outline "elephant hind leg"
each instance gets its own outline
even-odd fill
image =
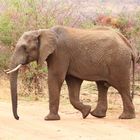
[[[123,111],[121,115],[120,114],[119,119],[130,119],[135,118],[135,111],[133,103],[131,98],[130,91],[130,85],[126,86],[125,88],[125,86],[120,88],[119,90],[118,90],[121,96],[123,104]]]
[[[81,83],[82,85],[83,80],[76,78],[72,76],[67,76],[66,78],[66,82],[68,86],[69,94],[70,101],[74,108],[75,108],[81,112],[83,117],[84,118],[85,118],[89,115],[91,108],[92,107],[88,105],[84,105],[82,102],[81,103],[79,98]]]
[[[102,81],[97,81],[96,84],[97,84],[98,94],[98,102],[96,107],[91,113],[91,115],[96,116],[94,117],[102,118],[106,116],[107,106],[107,92],[109,87],[107,85],[106,87],[106,82]]]
[[[118,78],[113,78],[117,80],[115,82],[113,79],[112,86],[116,89],[117,89],[119,93],[121,96],[122,101],[123,105],[123,111],[121,115],[120,114],[119,119],[130,119],[135,118],[135,109],[131,98],[130,89],[130,76],[129,72],[125,72],[124,71],[123,76],[119,77],[118,75]]]

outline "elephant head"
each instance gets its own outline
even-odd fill
[[[10,85],[11,89],[12,107],[14,118],[18,120],[19,118],[17,114],[17,83],[18,69],[23,65],[25,65],[33,61],[37,61],[38,65],[42,65],[49,55],[53,53],[57,46],[57,36],[55,32],[51,30],[47,29],[42,29],[38,30],[26,32],[21,36],[16,45],[15,50],[12,57],[10,67],[10,71],[6,72],[9,73],[10,73]]]

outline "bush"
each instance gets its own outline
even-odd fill
[[[4,70],[8,68],[9,63],[11,54],[10,50],[11,49],[3,46],[0,46],[0,73],[4,71]]]
[[[10,63],[7,61],[9,57],[9,54],[5,53],[4,54],[0,54],[0,71],[3,71],[1,70],[7,69],[7,65]]]
[[[1,16],[0,17],[0,40],[3,44],[7,45],[11,45],[12,43],[13,38],[12,37],[13,24],[11,22],[10,16],[9,18],[7,15],[3,15]]]
[[[47,67],[45,67],[41,69],[40,70],[35,62],[33,62],[21,69],[21,89],[22,89],[20,93],[21,96],[33,96],[36,101],[37,99],[38,101],[39,97],[43,97],[45,96],[44,91],[44,85],[46,88],[47,78]],[[22,74],[23,72],[24,74],[24,75]]]

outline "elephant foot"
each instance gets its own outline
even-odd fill
[[[100,118],[102,118],[106,116],[106,111],[99,109],[101,110],[96,109],[92,111],[91,114],[93,116]]]
[[[89,114],[91,110],[91,106],[87,105],[85,105],[81,111],[83,119],[85,119]]]
[[[136,117],[135,114],[136,113],[127,113],[123,112],[119,117],[119,119],[132,119]]]
[[[57,114],[51,114],[51,113],[47,115],[44,119],[44,120],[48,121],[51,120],[49,121],[54,120],[60,120],[60,116]]]

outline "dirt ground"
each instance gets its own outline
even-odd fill
[[[48,101],[30,101],[20,100],[18,107],[18,113],[21,119],[18,121],[13,118],[11,110],[11,105],[9,87],[8,81],[4,80],[0,80],[0,140],[23,140],[27,139],[32,140],[30,139],[39,140],[97,140],[140,140],[140,96],[135,96],[134,102],[136,109],[136,115],[137,115],[136,119],[128,120],[119,120],[118,117],[122,111],[122,103],[119,95],[114,93],[116,93],[116,91],[112,89],[109,91],[108,100],[109,105],[107,114],[106,118],[100,119],[94,117],[90,115],[86,119],[82,119],[81,113],[74,109],[70,104],[68,99],[67,92],[65,85],[64,84],[63,89],[61,95],[61,99],[59,113],[62,119],[58,121],[45,121],[43,119],[48,112]],[[81,100],[86,104],[91,104],[93,109],[95,108],[97,101],[97,94],[96,87],[92,86],[93,83],[89,82],[85,82],[82,86],[81,94]]]

